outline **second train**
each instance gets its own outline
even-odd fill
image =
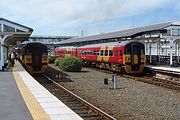
[[[132,74],[133,73],[142,73],[144,69],[145,63],[146,65],[145,47],[143,43],[136,41],[120,41],[122,42],[103,43],[99,44],[87,45],[79,47],[71,47],[73,46],[67,47],[59,47],[55,49],[55,57],[58,58],[71,57],[73,56],[84,61],[85,61],[87,67],[88,66],[93,65],[99,68],[107,69],[118,72],[124,72]]]

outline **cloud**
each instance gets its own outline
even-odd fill
[[[135,15],[137,15],[145,13],[145,12],[155,10],[159,8],[169,6],[167,5],[173,2],[176,3],[178,2],[177,6],[177,9],[180,8],[180,2],[177,0],[121,0],[27,0],[1,0],[0,9],[0,15],[1,17],[10,18],[10,20],[14,20],[19,22],[19,21],[31,26],[36,29],[39,29],[38,32],[41,30],[46,30],[53,31],[53,28],[57,33],[58,29],[60,31],[71,29],[69,31],[74,28],[74,29],[84,25],[88,25],[96,23],[104,23],[106,22],[124,18]]]
[[[121,18],[139,14],[152,10],[157,9],[173,1],[174,0],[148,0],[150,1],[144,0],[135,0],[137,1],[131,0],[90,0],[92,1],[88,1],[88,3],[84,6],[82,11],[79,11],[79,14],[75,14],[77,15],[73,17],[74,20],[78,22],[94,22],[103,21],[116,18]]]

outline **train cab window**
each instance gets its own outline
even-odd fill
[[[129,44],[125,46],[125,52],[124,50],[125,54],[130,54],[131,52],[131,45]]]
[[[32,54],[30,50],[28,49],[26,49],[26,53],[27,55],[31,55]]]
[[[108,56],[108,50],[105,50],[105,56]]]
[[[113,56],[113,51],[111,50],[109,50],[109,56]]]
[[[145,49],[143,45],[140,46],[141,52],[141,54],[145,54]]]
[[[118,56],[118,50],[115,51],[115,56]]]
[[[100,53],[101,56],[103,56],[104,50],[101,50]]]
[[[120,50],[120,56],[122,56],[122,50]]]

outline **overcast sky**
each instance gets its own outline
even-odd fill
[[[25,25],[34,29],[33,35],[54,35],[58,36],[67,35],[73,35],[80,36],[83,29],[85,36],[90,35],[103,33],[121,30],[139,26],[142,26],[157,23],[171,21],[180,21],[180,0],[0,0],[0,17]]]

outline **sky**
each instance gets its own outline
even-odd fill
[[[83,35],[86,36],[100,34],[109,32],[113,32],[126,29],[154,24],[159,23],[171,21],[180,21],[180,0],[0,0],[0,17],[29,27],[33,28],[33,35],[40,35],[63,36],[81,36],[83,30]]]

